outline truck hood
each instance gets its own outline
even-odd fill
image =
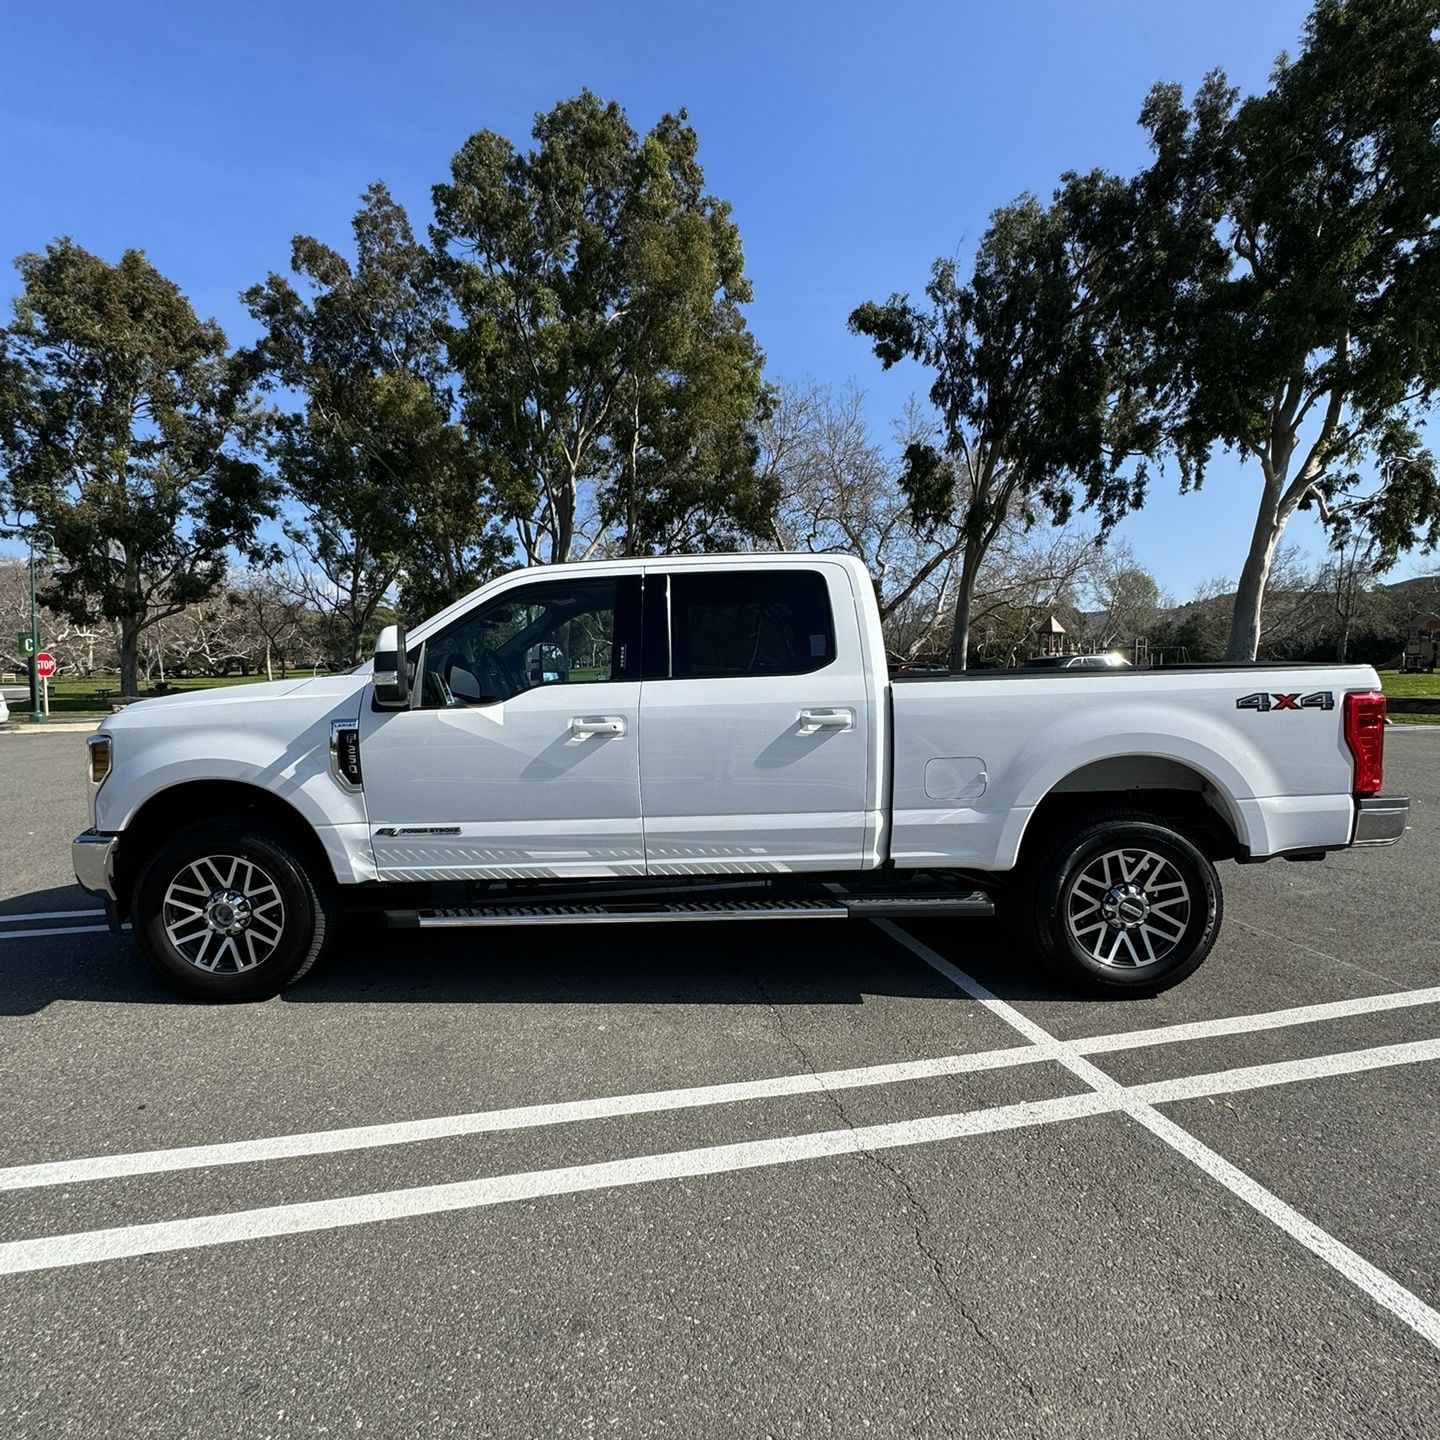
[[[218,687],[146,699],[132,704],[105,722],[105,729],[125,728],[127,722],[144,723],[151,718],[160,719],[163,710],[166,723],[172,723],[182,718],[176,712],[193,713],[197,721],[206,718],[219,707],[228,710],[227,719],[240,719],[247,712],[258,714],[257,707],[269,707],[292,698],[320,699],[327,698],[341,699],[362,689],[368,682],[368,675],[345,674]]]

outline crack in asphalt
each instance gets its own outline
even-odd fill
[[[963,1296],[947,1277],[943,1260],[926,1238],[933,1225],[932,1217],[908,1180],[883,1153],[861,1146],[857,1152],[869,1161],[901,1191],[910,1212],[916,1250],[924,1261],[952,1313],[965,1324],[1005,1371],[1018,1383],[1038,1413],[1037,1418],[1045,1435],[1056,1434],[1045,1420],[1049,1409],[1041,1399],[1031,1379],[972,1313]],[[817,1067],[805,1046],[786,1024],[782,1010],[761,978],[752,971],[746,973],[759,993],[781,1039],[794,1051],[806,1073],[818,1079]],[[858,1128],[847,1112],[840,1093],[823,1087],[819,1092],[829,1104],[845,1128],[853,1132]]]

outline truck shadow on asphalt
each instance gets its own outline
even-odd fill
[[[278,998],[292,1004],[393,1004],[833,1005],[858,1006],[874,996],[956,1001],[955,986],[880,931],[865,922],[810,921],[544,928],[443,934],[390,931],[376,917],[346,916],[334,947],[314,972]],[[68,920],[6,921],[6,917],[94,909],[74,887],[57,887],[0,901],[0,1015],[33,1014],[58,1001],[157,1005],[186,1004],[150,971],[129,935],[68,931]],[[967,920],[948,927],[926,924],[923,941],[1006,1000],[1083,999],[1051,984],[1001,921]],[[44,928],[57,934],[4,938],[7,931]],[[99,916],[75,913],[78,928],[103,924]]]

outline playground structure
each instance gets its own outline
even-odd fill
[[[1440,654],[1440,616],[1430,615],[1416,619],[1409,630],[1398,668],[1404,673],[1435,672]]]

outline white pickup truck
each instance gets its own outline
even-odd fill
[[[492,582],[411,631],[388,629],[363,670],[147,700],[107,720],[89,740],[91,827],[73,843],[75,872],[177,990],[207,1000],[266,998],[301,976],[319,957],[344,910],[367,910],[405,928],[975,915],[1008,909],[1037,954],[1063,979],[1099,992],[1155,992],[1194,971],[1215,943],[1223,906],[1214,861],[1314,860],[1339,847],[1393,843],[1407,828],[1408,800],[1381,796],[1385,703],[1370,667],[1262,665],[1000,671],[890,678],[871,581],[861,563],[844,556],[747,555],[598,562],[519,571]]]

